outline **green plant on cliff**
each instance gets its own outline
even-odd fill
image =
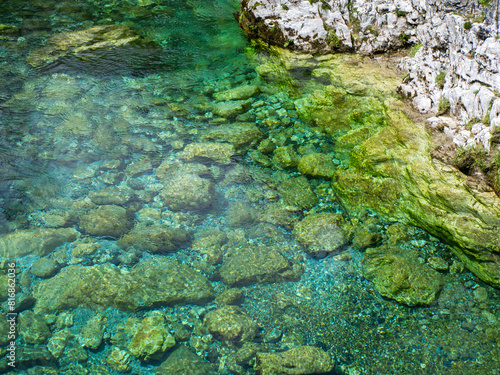
[[[450,104],[448,100],[446,98],[442,97],[439,102],[437,115],[442,115],[447,113],[450,109]]]
[[[411,53],[411,57],[414,57],[416,54],[420,49],[423,45],[420,43],[415,44],[412,48]]]
[[[446,72],[442,71],[441,70],[437,76],[436,75],[435,81],[439,88],[442,89],[443,89],[445,82],[445,80]]]
[[[478,3],[481,5],[485,6],[489,6],[490,4],[490,0],[478,0]]]
[[[329,45],[334,49],[336,49],[340,47],[342,43],[342,41],[338,36],[335,31],[336,30],[330,30],[327,35],[326,40]]]

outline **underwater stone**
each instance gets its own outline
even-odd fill
[[[433,256],[428,259],[427,264],[434,270],[443,272],[448,271],[449,267],[448,262],[442,258],[437,256]]]
[[[103,205],[91,211],[80,219],[80,225],[88,234],[98,236],[106,236],[119,237],[125,233],[130,229],[130,222],[125,208],[113,205]]]
[[[7,315],[5,314],[0,314],[0,346],[4,346],[10,343],[11,339],[7,336],[9,336],[10,324],[7,320]]]
[[[318,199],[312,190],[309,182],[307,178],[303,176],[298,177],[293,177],[288,179],[281,183],[278,187],[278,191],[281,196],[287,205],[295,205],[302,209],[308,209],[314,206],[318,201]]]
[[[255,85],[241,85],[225,91],[218,92],[213,95],[215,99],[219,101],[238,100],[242,100],[247,99],[255,95],[259,92],[259,88]]]
[[[184,209],[193,210],[200,210],[208,207],[214,203],[214,184],[210,181],[193,174],[183,174],[179,173],[166,180],[164,184],[164,188],[159,195],[165,205],[174,210],[180,210]]]
[[[256,370],[258,375],[271,375],[280,374],[284,375],[307,374],[315,374],[330,373],[334,368],[334,363],[329,354],[319,348],[307,346],[302,346],[278,353],[257,353],[257,363]]]
[[[237,100],[233,101],[225,101],[211,104],[211,109],[213,113],[224,118],[229,117],[234,117],[246,111],[250,106],[251,102],[247,100]]]
[[[210,363],[204,360],[194,353],[189,350],[186,346],[182,345],[167,357],[168,358],[161,364],[156,373],[156,375],[169,375],[178,374],[201,375],[216,375],[216,373],[211,366]]]
[[[179,158],[185,161],[192,161],[198,158],[204,158],[212,160],[222,164],[229,164],[231,161],[231,157],[235,154],[235,150],[233,145],[227,143],[205,142],[198,143],[192,143],[187,145],[184,149],[179,155]]]
[[[227,285],[234,286],[239,286],[250,285],[256,283],[268,283],[295,280],[299,279],[303,272],[303,267],[298,264],[294,264],[277,250],[271,248],[248,245],[234,250],[232,254],[225,260],[220,270],[220,274],[223,282]]]
[[[161,358],[162,354],[175,345],[175,338],[169,333],[165,323],[165,318],[162,316],[151,316],[143,319],[139,325],[130,342],[128,349],[132,355],[145,361]]]
[[[364,250],[369,247],[373,247],[381,238],[379,234],[371,231],[364,227],[360,227],[355,231],[353,239],[353,245],[356,249],[360,250]]]
[[[125,173],[129,175],[134,178],[150,172],[153,168],[152,164],[149,158],[145,157],[143,157],[143,158],[128,165],[125,170]]]
[[[434,302],[443,284],[442,276],[437,272],[425,264],[419,262],[416,252],[391,245],[384,245],[377,248],[371,248],[366,250],[362,263],[364,276],[373,282],[377,290],[384,296],[395,300],[401,303],[409,306],[424,305],[429,305]]]
[[[127,351],[119,349],[118,347],[113,347],[110,353],[106,358],[106,363],[115,370],[121,372],[127,372],[131,370],[130,364],[131,360],[130,355]]]
[[[301,173],[315,177],[330,178],[334,175],[335,171],[335,165],[332,160],[332,157],[328,155],[320,153],[314,153],[301,157],[298,164],[298,168]]]
[[[323,257],[329,253],[338,251],[348,243],[339,225],[344,221],[338,214],[328,213],[321,213],[319,214],[311,214],[307,216],[295,226],[292,232],[294,236],[306,249],[308,253],[317,257]]]
[[[7,258],[16,258],[28,255],[44,256],[48,254],[61,244],[74,241],[77,237],[79,233],[75,229],[69,228],[65,228],[49,229],[41,228],[30,230],[19,230],[13,233],[8,234],[0,238],[0,256]]]
[[[137,224],[133,229],[122,237],[118,242],[118,246],[124,249],[128,249],[131,247],[141,251],[148,251],[154,253],[171,252],[179,249],[181,245],[187,242],[188,238],[188,232],[184,229],[180,228],[168,227],[162,224],[155,224],[151,225]]]
[[[216,297],[216,303],[219,305],[237,305],[241,303],[243,299],[243,293],[241,289],[235,288],[231,288],[225,290]]]
[[[74,337],[74,335],[70,333],[69,329],[66,328],[54,334],[49,340],[47,344],[47,348],[54,358],[58,359],[62,357],[67,344],[70,339]]]
[[[30,53],[27,58],[27,63],[36,68],[69,64],[73,63],[77,61],[81,64],[93,65],[97,62],[105,60],[106,54],[111,54],[114,56],[126,55],[130,60],[134,54],[140,55],[141,49],[154,48],[154,45],[137,34],[126,26],[119,24],[112,25],[96,26],[82,30],[63,32],[55,35],[48,39],[45,46],[37,49]]]
[[[78,265],[65,267],[54,277],[41,281],[34,286],[33,294],[37,301],[35,307],[35,312],[55,312],[78,307],[86,307],[99,311],[103,310],[111,306],[122,310],[133,311],[152,308],[156,306],[190,303],[201,304],[215,297],[212,286],[206,278],[195,270],[172,259],[166,258],[153,261],[142,261],[129,270],[122,269],[111,264],[102,264],[89,267]]]
[[[196,233],[195,236],[196,237],[192,244],[192,250],[197,252],[203,255],[206,255],[208,263],[213,264],[217,264],[221,262],[223,255],[222,249],[222,245],[226,243],[228,239],[226,235],[223,231],[216,229],[201,231]]]
[[[232,305],[227,305],[207,313],[203,321],[213,335],[218,339],[227,343],[231,343],[240,344],[246,342],[251,342],[258,334],[259,328],[256,322],[246,315],[240,307]]]
[[[92,192],[89,195],[90,200],[94,203],[100,205],[122,205],[126,203],[131,199],[133,195],[133,191],[128,187],[123,187],[111,186],[100,190]]]
[[[289,168],[296,167],[298,163],[298,158],[299,158],[292,145],[284,147],[279,147],[274,150],[273,160],[276,165],[281,168]]]
[[[237,123],[222,125],[208,129],[201,137],[202,142],[203,141],[227,142],[231,144],[237,149],[252,147],[260,141],[265,136],[254,123],[244,122],[239,122]]]
[[[107,317],[101,314],[98,314],[87,321],[81,330],[78,340],[83,347],[87,347],[91,349],[97,349],[101,344],[103,339],[104,333],[106,327]]]
[[[58,263],[52,259],[48,258],[40,258],[32,264],[30,268],[30,272],[35,276],[43,278],[48,278],[53,276],[58,271],[59,267]]]
[[[42,317],[36,314],[32,311],[28,310],[19,314],[19,334],[27,344],[44,344],[51,335],[51,332],[48,326]]]

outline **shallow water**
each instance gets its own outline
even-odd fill
[[[302,98],[329,85],[345,91],[336,111],[344,114],[338,123],[385,123],[382,103],[392,100],[390,90],[374,85],[369,94],[360,94],[359,87],[315,70],[323,59],[299,58],[296,66],[246,41],[232,15],[239,5],[233,1],[87,1],[33,1],[0,3],[0,23],[14,27],[0,29],[0,231],[5,235],[26,235],[28,241],[10,242],[1,259],[6,273],[11,260],[17,262],[18,304],[16,368],[26,374],[119,373],[149,374],[156,370],[180,344],[185,345],[218,374],[254,374],[256,352],[279,352],[306,345],[318,347],[329,353],[336,363],[334,374],[498,374],[500,294],[468,272],[441,272],[445,283],[435,302],[429,307],[409,307],[382,297],[362,273],[363,252],[347,243],[338,251],[312,258],[291,231],[298,222],[313,212],[336,214],[339,221],[363,224],[382,241],[390,241],[396,223],[380,217],[371,209],[351,219],[333,194],[329,178],[306,176],[315,200],[290,192],[299,182],[289,178],[302,176],[286,153],[328,155],[336,169],[348,166],[351,156],[335,154],[335,134],[325,134],[311,119],[300,118],[297,109]],[[76,58],[69,56],[36,69],[26,63],[29,54],[47,44],[47,39],[58,33],[120,23],[149,39],[123,49],[94,52]],[[178,279],[180,274],[147,276],[147,268],[134,277],[144,285],[140,293],[127,290],[136,265],[160,263],[167,258],[189,267],[191,278],[201,274],[219,297],[198,298],[192,296],[169,303],[168,297],[148,305],[141,297],[160,294],[158,284]],[[220,295],[233,285],[243,292],[239,304],[244,314],[260,326],[254,337],[227,339],[207,328],[206,315],[223,305]],[[130,343],[144,317],[160,317],[165,321],[164,337],[173,335],[178,346],[156,350],[151,356],[135,355]],[[422,263],[437,255],[451,266],[456,260],[447,246],[420,229],[409,226],[399,230],[405,233],[399,248],[415,252]],[[228,263],[246,249],[245,265],[236,271],[242,275],[262,253],[269,258],[261,273],[241,279],[231,274]],[[248,84],[259,88],[234,109],[218,108],[220,94]],[[73,228],[78,238],[58,241],[30,229]],[[207,141],[237,145],[232,151],[200,151],[198,143]],[[98,329],[88,323],[101,313],[106,324]],[[13,372],[4,350],[0,370]],[[397,80],[397,74],[388,69],[382,79]],[[100,217],[98,206],[115,210]],[[191,286],[181,285],[171,293],[178,295]],[[134,295],[132,299],[119,303],[122,293]],[[250,133],[232,133],[247,124]],[[197,364],[199,373],[208,373],[203,364]],[[121,351],[122,359],[116,360],[112,351]],[[194,147],[195,158],[188,155],[190,144]],[[109,274],[124,282],[116,286]],[[52,268],[38,260],[51,259]],[[170,230],[156,237],[155,230]],[[10,341],[0,337],[5,349]]]

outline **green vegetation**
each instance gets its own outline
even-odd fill
[[[414,57],[418,51],[423,45],[420,43],[415,44],[412,48],[411,53],[411,57]]]
[[[446,72],[442,71],[440,71],[440,72],[436,77],[435,81],[439,88],[442,89],[444,87],[445,81]]]
[[[489,6],[490,4],[490,0],[478,0],[478,3],[481,5],[485,6]]]
[[[464,29],[467,30],[471,29],[472,25],[472,22],[468,21],[467,20],[464,24]]]
[[[379,30],[377,28],[370,25],[367,28],[367,29],[370,33],[376,37],[379,35]]]
[[[399,39],[401,43],[402,44],[404,45],[408,43],[409,36],[406,33],[402,32],[404,33],[400,34]]]
[[[450,109],[450,104],[448,100],[446,98],[442,97],[439,102],[437,115],[442,115],[448,113]]]
[[[281,6],[283,10],[287,10],[285,11],[289,10],[289,7],[287,5],[283,4]]]
[[[331,10],[331,6],[325,1],[322,1],[321,8],[324,10]]]
[[[328,33],[326,40],[329,45],[333,48],[335,49],[340,47],[342,43],[342,41],[337,35],[335,31],[336,30],[330,30]]]
[[[397,7],[395,12],[398,17],[404,17],[409,13],[404,11],[403,11],[398,8]]]

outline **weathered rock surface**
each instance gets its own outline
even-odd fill
[[[76,240],[78,233],[75,229],[69,228],[50,229],[40,228],[41,229],[27,230],[20,230],[6,235],[0,238],[0,256],[7,258],[15,258],[24,256],[30,254],[40,256],[45,256],[58,246],[64,243]]]
[[[256,370],[258,375],[271,375],[280,374],[284,375],[307,374],[317,374],[328,373],[334,369],[334,363],[329,354],[318,348],[307,346],[302,346],[284,352],[276,353],[257,353],[257,365]]]
[[[242,122],[240,123],[236,123],[214,127],[209,129],[202,135],[201,140],[204,141],[227,142],[233,145],[237,150],[254,146],[256,144],[265,136],[254,123]]]
[[[308,209],[314,206],[318,201],[318,200],[312,189],[310,184],[306,177],[301,176],[299,177],[292,177],[286,180],[279,185],[278,190],[283,199],[287,204],[291,205],[295,205],[301,209]]]
[[[383,296],[394,299],[399,302],[409,306],[424,305],[429,305],[433,303],[443,284],[442,278],[440,274],[428,266],[419,261],[416,254],[409,250],[406,250],[396,246],[382,246],[380,247],[367,249],[363,261],[363,270],[365,277],[374,282],[376,288]]]
[[[56,276],[35,284],[33,293],[37,301],[35,308],[36,312],[53,312],[82,306],[101,311],[112,305],[122,310],[132,311],[151,308],[162,304],[203,303],[215,297],[212,286],[204,276],[187,266],[180,264],[175,260],[166,258],[153,261],[141,261],[129,271],[109,264],[97,265],[91,267],[79,266],[69,266],[62,269]]]
[[[222,164],[228,164],[231,162],[231,158],[235,153],[234,146],[228,143],[208,142],[202,142],[198,143],[191,143],[187,145],[183,151],[179,156],[182,160],[189,161],[195,160],[199,158],[212,160]]]
[[[220,271],[221,278],[224,283],[231,286],[248,285],[256,283],[268,283],[299,279],[303,272],[303,267],[292,262],[278,251],[272,248],[252,246],[246,246],[237,249],[224,261]]]
[[[132,338],[128,349],[131,354],[138,358],[148,361],[149,359],[160,358],[164,352],[175,345],[175,339],[168,331],[164,316],[151,316],[145,318],[142,320]]]

